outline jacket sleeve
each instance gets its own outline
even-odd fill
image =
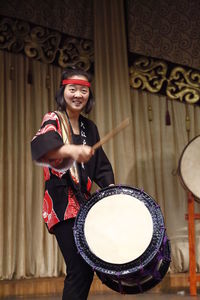
[[[63,142],[60,125],[58,117],[54,112],[50,112],[50,113],[45,114],[40,128],[33,138],[31,142],[31,147],[32,159],[37,162],[41,162],[42,157],[50,151],[62,146],[64,144]]]

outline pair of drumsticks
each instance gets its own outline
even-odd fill
[[[104,144],[111,139],[117,134],[128,126],[130,122],[129,123],[129,118],[126,118],[125,120],[121,122],[118,126],[113,129],[107,134],[98,142],[94,145],[92,146],[93,150],[95,150]]]

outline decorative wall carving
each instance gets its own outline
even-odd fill
[[[48,64],[53,63],[58,65],[63,68],[70,66],[78,66],[86,70],[90,69],[93,63],[94,50],[93,41],[71,37],[60,33],[60,32],[52,30],[26,22],[9,18],[0,17],[0,49],[10,51],[16,53],[23,53],[30,58],[36,59]]]
[[[156,61],[152,59],[150,59],[146,57],[142,57],[134,61],[134,65],[130,67],[130,74],[131,86],[135,88],[139,88],[143,90],[147,90],[151,92],[155,93],[161,90],[163,83],[166,79],[167,66],[164,62],[160,61]]]
[[[195,70],[177,66],[172,67],[172,66],[163,61],[145,57],[137,57],[130,67],[130,84],[133,88],[145,90],[154,93],[163,93],[167,95],[171,99],[175,99],[183,102],[192,103],[196,103],[200,104],[200,71]]]
[[[171,98],[173,99],[177,99],[181,101],[185,101],[188,103],[195,103],[200,102],[200,72],[199,72],[195,70],[187,70],[182,67],[175,67],[171,72],[168,80],[168,84],[166,90],[167,95]]]

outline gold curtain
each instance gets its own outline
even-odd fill
[[[185,272],[189,270],[189,255],[188,232],[188,225],[184,215],[187,213],[187,192],[181,184],[177,171],[180,157],[184,148],[192,138],[200,133],[200,122],[198,116],[200,113],[200,107],[192,105],[186,105],[177,101],[169,101],[168,106],[171,119],[171,126],[166,126],[165,122],[166,110],[166,97],[152,94],[131,89],[132,108],[133,114],[134,146],[135,150],[134,165],[134,186],[144,189],[144,191],[151,195],[161,207],[164,216],[167,232],[171,242],[172,260],[170,270],[175,273],[180,272]],[[196,246],[199,250],[199,233],[200,227],[197,220],[196,227]],[[200,211],[200,204],[196,202],[195,209],[197,213]],[[186,127],[186,115],[190,120],[190,128]],[[197,254],[197,268],[199,271],[200,261],[199,256]]]
[[[1,115],[0,132],[0,143],[1,149],[0,168],[1,172],[0,183],[0,271],[1,279],[19,278],[22,277],[57,276],[63,270],[63,262],[58,250],[55,239],[47,231],[43,223],[41,214],[43,197],[43,178],[42,169],[32,163],[30,149],[30,142],[34,134],[39,127],[44,113],[54,109],[54,98],[55,92],[59,84],[61,70],[56,67],[46,65],[36,61],[32,61],[21,55],[17,55],[1,51],[0,54],[0,111]]]
[[[124,4],[122,0],[104,0],[102,1],[94,0],[94,26],[95,38],[94,42],[95,46],[95,84],[96,106],[93,115],[102,136],[122,121],[128,117],[131,119],[131,105],[129,84],[127,55],[126,36],[124,18]],[[131,125],[107,143],[104,147],[112,164],[115,173],[116,183],[125,183],[132,184],[133,156],[134,149],[133,144],[133,131]]]

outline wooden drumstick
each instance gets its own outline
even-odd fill
[[[120,123],[117,127],[113,129],[98,142],[92,147],[93,149],[94,150],[95,150],[104,144],[109,140],[112,138],[122,130],[128,126],[129,124],[129,118],[126,119]]]

